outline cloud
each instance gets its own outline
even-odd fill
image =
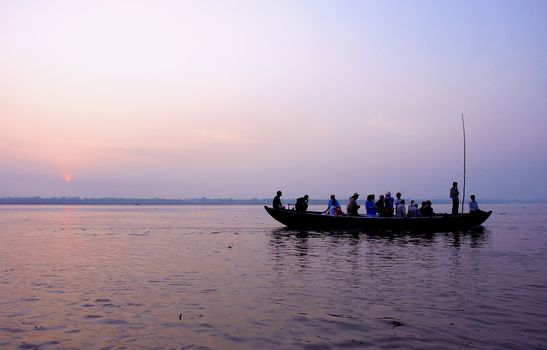
[[[210,141],[222,143],[233,144],[249,144],[254,142],[253,140],[240,133],[235,132],[230,130],[223,129],[201,128],[188,129],[189,136],[192,138],[197,138],[202,140],[200,141]],[[196,142],[200,142],[197,139]]]

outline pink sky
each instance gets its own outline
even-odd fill
[[[468,190],[483,198],[547,198],[547,3],[541,1],[453,2],[419,1],[366,2],[278,1],[113,1],[0,1],[0,196],[103,196],[187,198],[192,197],[270,197],[280,188],[289,198],[308,193],[314,198],[323,198],[334,192],[342,198],[356,191],[362,193],[401,191],[409,196],[439,198],[447,196],[452,181],[463,182],[461,112],[466,118],[468,142]]]

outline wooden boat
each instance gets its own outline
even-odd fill
[[[264,206],[267,212],[276,220],[290,228],[303,229],[330,230],[396,231],[456,231],[465,230],[480,226],[488,219],[492,212],[490,211],[486,212],[482,211],[475,213],[470,213],[453,215],[443,214],[430,217],[379,217],[355,216],[333,216],[322,214],[321,212],[309,211],[302,213],[295,210],[281,209],[274,209],[268,206]]]

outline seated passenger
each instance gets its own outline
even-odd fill
[[[338,216],[345,215],[341,209],[342,208],[337,207],[334,205],[332,205],[329,209],[329,215],[334,216]]]
[[[366,210],[367,216],[372,217],[376,217],[377,211],[377,203],[375,203],[375,196],[374,194],[370,194],[367,196],[367,200],[365,203]],[[383,199],[383,197],[382,196],[380,197],[382,201]],[[380,200],[378,201],[379,203],[380,201]]]
[[[336,208],[341,209],[341,207],[339,201],[336,199],[334,194],[333,193],[330,197],[330,200],[329,200],[327,209],[323,212],[326,213],[330,213],[330,208],[333,206],[338,207]]]
[[[411,202],[408,207],[407,214],[408,217],[420,217],[421,215],[421,214],[418,208],[418,204],[413,200],[411,200]]]
[[[376,211],[379,216],[384,216],[385,208],[385,201],[384,196],[382,193],[379,197],[378,201],[375,204]]]
[[[308,201],[309,197],[307,194],[302,197],[298,198],[297,199],[295,206],[295,210],[298,212],[306,212],[306,211],[308,207]]]
[[[404,199],[400,199],[399,203],[396,208],[396,216],[399,217],[406,217],[406,212],[405,201]]]
[[[414,203],[414,205],[416,217],[421,217],[422,215],[418,207],[418,203]]]
[[[360,207],[361,206],[357,204],[357,200],[359,196],[359,194],[358,193],[354,193],[349,199],[349,201],[347,205],[347,211],[348,215],[354,216],[358,216],[358,210]]]
[[[480,210],[477,201],[474,199],[476,198],[475,195],[471,195],[470,197],[471,201],[469,203],[469,212],[471,213],[475,213],[482,212],[482,210]]]
[[[391,192],[388,191],[385,196],[385,203],[384,216],[389,217],[393,216],[394,210],[393,205],[394,207],[394,200],[392,196],[391,197]]]
[[[284,206],[282,205],[280,197],[282,196],[282,192],[281,191],[277,191],[277,195],[274,198],[272,203],[272,207],[275,209],[284,209]]]
[[[438,214],[435,214],[431,205],[432,205],[431,201],[427,200],[425,203],[425,205],[423,208],[422,212],[422,216],[434,216]]]
[[[408,217],[412,217],[415,216],[413,212],[414,208],[414,205],[415,201],[413,200],[412,199],[407,209],[407,215]]]
[[[420,215],[423,216],[423,211],[426,205],[426,203],[427,202],[423,201],[422,200],[421,205],[419,209]]]

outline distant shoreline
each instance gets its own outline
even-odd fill
[[[271,205],[272,199],[268,198],[235,199],[229,198],[204,198],[182,199],[144,198],[116,198],[106,197],[102,198],[60,197],[2,197],[0,200],[0,205]],[[547,203],[546,199],[526,199],[520,200],[510,199],[506,200],[498,199],[481,199],[480,204],[522,204]],[[325,199],[313,199],[308,202],[312,205],[325,205],[329,199]],[[434,204],[447,204],[451,203],[450,199],[430,199]],[[295,203],[296,199],[283,199],[283,204],[291,204]],[[344,204],[348,201],[341,198],[340,202]],[[418,199],[418,202],[426,199]]]

